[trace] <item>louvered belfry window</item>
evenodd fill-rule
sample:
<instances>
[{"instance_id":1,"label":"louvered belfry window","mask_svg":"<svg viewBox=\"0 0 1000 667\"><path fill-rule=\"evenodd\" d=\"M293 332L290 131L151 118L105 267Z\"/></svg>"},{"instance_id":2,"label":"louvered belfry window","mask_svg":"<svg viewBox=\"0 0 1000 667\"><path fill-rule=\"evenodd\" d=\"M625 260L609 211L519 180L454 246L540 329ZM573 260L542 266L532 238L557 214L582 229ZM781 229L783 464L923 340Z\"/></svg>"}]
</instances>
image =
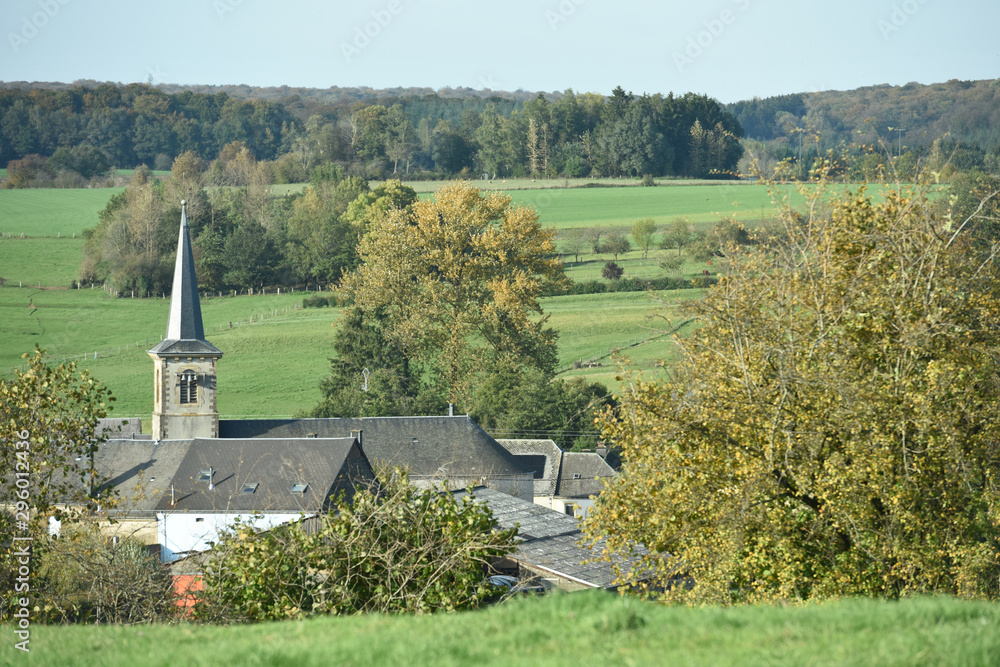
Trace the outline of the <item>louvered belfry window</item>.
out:
<instances>
[{"instance_id":1,"label":"louvered belfry window","mask_svg":"<svg viewBox=\"0 0 1000 667\"><path fill-rule=\"evenodd\" d=\"M197 375L192 371L186 371L180 375L180 404L192 404L197 402Z\"/></svg>"}]
</instances>

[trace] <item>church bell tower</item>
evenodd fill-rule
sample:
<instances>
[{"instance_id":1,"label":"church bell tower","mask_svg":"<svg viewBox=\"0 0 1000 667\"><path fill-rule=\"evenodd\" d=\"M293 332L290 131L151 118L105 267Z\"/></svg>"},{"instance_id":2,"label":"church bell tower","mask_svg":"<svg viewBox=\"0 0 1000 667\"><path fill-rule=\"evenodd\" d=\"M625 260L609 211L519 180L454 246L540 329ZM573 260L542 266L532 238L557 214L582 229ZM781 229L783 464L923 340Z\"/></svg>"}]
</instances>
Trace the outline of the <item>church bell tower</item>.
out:
<instances>
[{"instance_id":1,"label":"church bell tower","mask_svg":"<svg viewBox=\"0 0 1000 667\"><path fill-rule=\"evenodd\" d=\"M214 438L219 436L219 417L216 402L216 363L224 354L205 339L189 231L186 216L186 201L182 200L181 221L166 338L148 352L155 365L154 407L152 418L152 436L154 440L171 439Z\"/></svg>"}]
</instances>

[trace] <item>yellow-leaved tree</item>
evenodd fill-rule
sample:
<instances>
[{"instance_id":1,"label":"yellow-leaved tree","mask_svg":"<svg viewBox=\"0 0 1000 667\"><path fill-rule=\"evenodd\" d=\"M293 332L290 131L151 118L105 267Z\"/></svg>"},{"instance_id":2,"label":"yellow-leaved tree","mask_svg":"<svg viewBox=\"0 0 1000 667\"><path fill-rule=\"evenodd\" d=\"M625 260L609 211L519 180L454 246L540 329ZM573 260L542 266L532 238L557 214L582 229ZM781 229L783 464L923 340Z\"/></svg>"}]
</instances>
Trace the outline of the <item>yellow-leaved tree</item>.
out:
<instances>
[{"instance_id":1,"label":"yellow-leaved tree","mask_svg":"<svg viewBox=\"0 0 1000 667\"><path fill-rule=\"evenodd\" d=\"M638 542L650 548L634 569L621 572L622 581L634 583L652 575L645 590L665 599L712 603L797 600L852 595L891 597L934 592L995 599L1000 585L1000 344L1000 282L992 250L973 245L968 222L941 213L919 192L889 190L878 203L862 190L830 198L818 194L806 216L786 212L781 227L765 239L727 251L728 274L689 310L701 325L688 337L675 339L681 351L666 380L648 380L627 372L621 408L600 419L605 437L624 448L625 467L599 500L585 527L592 540L606 539L606 554L627 553Z\"/></svg>"},{"instance_id":2,"label":"yellow-leaved tree","mask_svg":"<svg viewBox=\"0 0 1000 667\"><path fill-rule=\"evenodd\" d=\"M431 199L416 202L408 209L388 209L373 219L358 248L362 264L344 280L344 288L356 307L367 313L379 313L385 318L387 335L411 359L424 369L451 403L467 404L481 374L502 365L529 366L551 372L556 360L555 332L546 325L538 299L544 281L561 274L560 260L554 255L554 230L543 230L533 209L512 206L510 197L499 192L483 192L467 183L455 183L440 188Z\"/></svg>"}]
</instances>

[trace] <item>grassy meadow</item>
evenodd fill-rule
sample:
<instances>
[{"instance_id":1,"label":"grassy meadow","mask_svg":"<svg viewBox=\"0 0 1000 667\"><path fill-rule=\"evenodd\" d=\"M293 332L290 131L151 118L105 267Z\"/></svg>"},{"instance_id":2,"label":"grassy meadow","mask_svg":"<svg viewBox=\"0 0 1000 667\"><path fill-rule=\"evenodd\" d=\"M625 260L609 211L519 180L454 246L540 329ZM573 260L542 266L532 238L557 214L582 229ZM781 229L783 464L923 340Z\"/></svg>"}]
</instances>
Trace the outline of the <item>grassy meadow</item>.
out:
<instances>
[{"instance_id":1,"label":"grassy meadow","mask_svg":"<svg viewBox=\"0 0 1000 667\"><path fill-rule=\"evenodd\" d=\"M116 396L115 415L148 417L152 403L152 363L145 351L157 343L165 332L170 299L113 298L101 290L46 290L4 287L0 293L0 377L24 362L19 356L39 343L53 359L72 359L110 387ZM320 402L319 382L328 372L327 360L332 354L332 332L340 310L331 308L296 309L304 293L288 293L201 299L206 337L224 352L219 371L218 400L219 413L226 416L291 416ZM659 293L665 305L648 293L616 293L545 298L542 304L559 336L561 377L583 376L615 387L611 350L637 344L624 353L648 369L656 358L671 357L670 337L661 336L662 321L650 317L661 311L671 318L678 302L698 296L698 289ZM572 369L573 362L593 360L601 365Z\"/></svg>"},{"instance_id":2,"label":"grassy meadow","mask_svg":"<svg viewBox=\"0 0 1000 667\"><path fill-rule=\"evenodd\" d=\"M56 236L71 237L74 233L78 239L84 229L96 227L98 223L98 215L113 195L120 192L125 188L96 188L92 189L0 189L0 233L33 237ZM5 275L1 267L0 275Z\"/></svg>"},{"instance_id":3,"label":"grassy meadow","mask_svg":"<svg viewBox=\"0 0 1000 667\"><path fill-rule=\"evenodd\" d=\"M328 617L254 625L208 626L187 625L133 626L30 626L30 655L15 650L13 633L5 629L6 640L0 647L0 663L91 666L137 664L167 667L177 665L503 665L574 666L581 665L800 665L831 666L996 665L1000 650L1000 606L945 598L917 598L891 602L857 599L803 606L715 608L666 607L605 592L592 591L513 600L475 612L435 615Z\"/></svg>"},{"instance_id":4,"label":"grassy meadow","mask_svg":"<svg viewBox=\"0 0 1000 667\"><path fill-rule=\"evenodd\" d=\"M19 356L39 343L53 359L72 358L111 388L116 397L115 415L148 417L152 403L152 362L145 351L160 341L166 329L170 299L113 298L101 290L45 290L5 287L0 292L0 375L7 375L11 367L23 363ZM224 415L292 415L319 402L318 381L326 374L332 326L339 312L332 309L295 310L303 296L302 292L201 299L206 336L226 354L220 363L218 408Z\"/></svg>"},{"instance_id":5,"label":"grassy meadow","mask_svg":"<svg viewBox=\"0 0 1000 667\"><path fill-rule=\"evenodd\" d=\"M71 290L67 286L76 277L82 254L82 231L97 224L97 213L118 189L48 190L0 190L0 231L9 231L13 237L0 238L0 276L8 281L0 291L0 374L6 375L37 342L56 359L72 357L111 387L117 398L115 415L148 417L152 401L151 362L145 353L165 333L168 299L114 299L99 289ZM319 402L318 382L327 372L327 359L332 353L332 326L339 314L336 309L296 310L303 293L275 295L205 298L202 302L207 337L225 352L219 375L219 410L223 415L291 416ZM639 217L652 217L662 223L683 215L700 227L736 211L758 219L769 214L770 196L765 186L747 183L663 181L660 187L540 187L560 184L556 181L530 181L489 184L510 187L515 201L538 209L543 223L561 230L599 225L629 227ZM542 305L559 334L561 377L582 376L617 387L612 351L619 349L643 368L652 368L656 359L670 359L673 351L669 336L662 335L667 318L675 325L683 321L676 312L677 304L700 295L698 290L679 290L657 294L617 293L545 298ZM666 251L653 250L645 260L637 250L618 257L626 276L649 278L665 275L656 263ZM575 281L597 280L610 255L586 253L578 261L564 254L567 274ZM692 277L711 267L688 261L679 274ZM424 192L442 186L442 182L415 183Z\"/></svg>"}]
</instances>

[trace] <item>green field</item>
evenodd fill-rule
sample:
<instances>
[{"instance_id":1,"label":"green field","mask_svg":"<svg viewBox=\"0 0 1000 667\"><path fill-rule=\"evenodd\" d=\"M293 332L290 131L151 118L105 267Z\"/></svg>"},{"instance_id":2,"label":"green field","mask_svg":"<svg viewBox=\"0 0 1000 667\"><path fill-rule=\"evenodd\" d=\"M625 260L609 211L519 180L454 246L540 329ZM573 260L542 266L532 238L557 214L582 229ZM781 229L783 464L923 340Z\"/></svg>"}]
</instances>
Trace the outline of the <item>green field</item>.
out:
<instances>
[{"instance_id":1,"label":"green field","mask_svg":"<svg viewBox=\"0 0 1000 667\"><path fill-rule=\"evenodd\" d=\"M773 215L774 209L767 187L755 183L710 181L666 181L659 187L638 187L634 181L613 179L582 179L568 182L569 186L564 188L562 179L533 182L528 179L506 181L470 181L477 187L507 191L515 204L534 207L538 212L543 226L558 229L631 226L636 219L652 216L659 224L667 223L679 216L685 216L693 223L712 223L727 215L749 220L756 220ZM448 181L413 181L404 183L414 188L422 198L429 197L435 191L445 185ZM273 192L279 196L303 189L304 184L274 185ZM603 184L609 187L584 187L580 184ZM793 191L793 186L780 186L779 191ZM796 194L796 201L801 201L802 197Z\"/></svg>"},{"instance_id":2,"label":"green field","mask_svg":"<svg viewBox=\"0 0 1000 667\"><path fill-rule=\"evenodd\" d=\"M124 416L148 416L151 404L151 363L145 352L164 332L169 302L162 299L114 299L100 290L67 290L78 271L83 243L78 234L96 223L96 214L115 191L110 190L0 190L0 220L15 220L29 238L0 239L0 276L8 281L0 293L0 374L6 375L37 342L56 359L73 357L111 387L117 398L115 413ZM328 373L327 359L332 353L331 325L339 314L333 309L291 310L303 297L302 293L202 300L207 336L227 354L220 365L219 408L223 415L293 415L318 403L318 381ZM654 359L672 356L668 337L653 339L657 326L648 317L661 307L643 292L548 298L542 303L559 335L561 377L584 376L616 387L610 351L620 348L643 367L650 367ZM711 207L740 193L767 193L761 186L703 184L656 187L589 188L548 190L517 190L516 197L534 197L548 223L567 225L582 211L609 224L630 225L634 217L679 197L686 216L712 218ZM656 251L644 261L636 250L619 258L628 276L652 277L661 276ZM567 275L578 281L598 279L607 256L588 254L567 265ZM672 302L696 297L698 291L684 290L667 294ZM286 311L261 321L249 322L250 316L273 311ZM700 273L705 266L691 263L682 269L688 276ZM573 361L593 362L574 369ZM38 282L57 289L38 289Z\"/></svg>"},{"instance_id":3,"label":"green field","mask_svg":"<svg viewBox=\"0 0 1000 667\"><path fill-rule=\"evenodd\" d=\"M123 190L123 188L101 188L97 189L0 189L0 233L35 237L80 235L84 229L96 227L98 223L98 212L102 210L113 195ZM0 267L0 276L4 271Z\"/></svg>"},{"instance_id":4,"label":"green field","mask_svg":"<svg viewBox=\"0 0 1000 667\"><path fill-rule=\"evenodd\" d=\"M115 414L148 416L151 406L151 363L145 353L165 331L168 301L163 299L114 299L100 290L67 290L78 271L82 249L81 231L97 223L97 213L116 190L0 190L0 221L25 230L27 238L0 239L0 276L8 281L0 293L0 374L6 375L37 342L55 358L74 357L110 386L118 398ZM318 381L328 373L327 359L332 353L331 325L339 314L333 309L292 310L304 294L203 299L207 337L226 353L219 370L219 410L223 415L293 415L319 402ZM676 303L699 296L697 289L662 293L672 304L664 307L646 293L618 293L547 298L542 303L559 335L561 377L584 376L617 388L611 351L620 348L642 368L651 368L655 359L670 359L674 352L668 336L657 336L663 325L648 318L662 311L677 325ZM515 199L537 207L545 224L559 227L630 226L637 217L652 217L664 223L679 215L704 225L733 210L734 202L753 203L739 209L759 218L761 202L769 201L766 187L751 184L670 182L660 187L527 189L514 191ZM637 250L618 258L628 276L651 278L665 275L656 263L664 251L654 250L645 261ZM575 281L596 280L610 255L584 254L579 262L566 262L567 274ZM698 275L709 266L690 262L681 269L684 276ZM250 316L277 311L273 317L249 323ZM38 282L57 289L38 289Z\"/></svg>"},{"instance_id":5,"label":"green field","mask_svg":"<svg viewBox=\"0 0 1000 667\"><path fill-rule=\"evenodd\" d=\"M116 396L115 414L123 416L149 416L152 403L151 362L145 351L159 342L166 329L169 299L116 299L99 290L45 290L6 287L0 290L0 375L8 375L10 367L22 364L20 354L32 350L36 342L54 359L72 358L108 385ZM227 355L220 363L218 409L224 415L292 415L319 402L318 382L327 372L332 326L339 312L332 309L293 310L303 297L302 292L294 294L209 298L201 300L206 336Z\"/></svg>"},{"instance_id":6,"label":"green field","mask_svg":"<svg viewBox=\"0 0 1000 667\"><path fill-rule=\"evenodd\" d=\"M593 591L515 600L475 612L409 616L364 615L221 627L192 625L126 626L30 626L30 655L16 650L13 630L4 627L5 640L0 647L0 664L91 665L141 665L172 667L179 665L402 665L409 666L524 665L685 665L742 666L750 665L833 666L996 665L1000 650L1000 606L945 598L919 598L890 602L857 599L803 606L716 608L668 607Z\"/></svg>"},{"instance_id":7,"label":"green field","mask_svg":"<svg viewBox=\"0 0 1000 667\"><path fill-rule=\"evenodd\" d=\"M11 368L23 364L20 355L39 343L53 359L73 358L111 388L116 396L115 415L148 416L152 406L152 363L144 351L156 344L165 332L169 300L114 298L99 290L45 290L5 287L0 290L0 376L8 375ZM332 327L340 313L337 309L294 309L303 297L303 293L202 299L206 337L225 353L219 367L218 410L225 416L291 416L320 402L319 380L329 373L327 360L332 354ZM665 307L647 293L623 293L554 297L541 301L552 325L559 333L560 368L566 371L561 377L583 376L615 386L611 350L641 342L625 353L647 368L655 358L670 358L672 348L668 337L658 337L662 324L649 318L655 312L673 313L674 304L698 296L698 289L659 293L670 303ZM600 365L570 369L574 361L596 360Z\"/></svg>"},{"instance_id":8,"label":"green field","mask_svg":"<svg viewBox=\"0 0 1000 667\"><path fill-rule=\"evenodd\" d=\"M542 300L543 308L550 318L549 324L558 331L560 377L585 377L589 380L603 382L611 389L617 390L615 363L611 356L616 351L632 360L639 368L649 369L656 359L671 359L674 354L674 346L670 336L665 334L670 325L678 326L685 321L677 312L677 306L687 300L700 297L702 290L677 290L666 292L654 292L614 293L555 297ZM574 361L583 363L579 369L570 369ZM587 362L595 362L600 365L586 366Z\"/></svg>"},{"instance_id":9,"label":"green field","mask_svg":"<svg viewBox=\"0 0 1000 667\"><path fill-rule=\"evenodd\" d=\"M576 188L545 190L518 191L510 193L515 203L536 208L543 226L558 229L631 226L636 219L651 217L659 224L668 223L677 217L684 216L692 223L714 223L724 216L734 216L747 219L758 219L772 216L774 211L768 189L758 184L725 184L674 185L651 188Z\"/></svg>"},{"instance_id":10,"label":"green field","mask_svg":"<svg viewBox=\"0 0 1000 667\"><path fill-rule=\"evenodd\" d=\"M83 255L84 239L78 235L75 239L70 237L55 238L51 237L21 239L17 237L0 239L0 276L6 280L6 284L16 286L22 283L25 287L35 285L62 287L68 288L71 282L79 277L79 270Z\"/></svg>"}]
</instances>

